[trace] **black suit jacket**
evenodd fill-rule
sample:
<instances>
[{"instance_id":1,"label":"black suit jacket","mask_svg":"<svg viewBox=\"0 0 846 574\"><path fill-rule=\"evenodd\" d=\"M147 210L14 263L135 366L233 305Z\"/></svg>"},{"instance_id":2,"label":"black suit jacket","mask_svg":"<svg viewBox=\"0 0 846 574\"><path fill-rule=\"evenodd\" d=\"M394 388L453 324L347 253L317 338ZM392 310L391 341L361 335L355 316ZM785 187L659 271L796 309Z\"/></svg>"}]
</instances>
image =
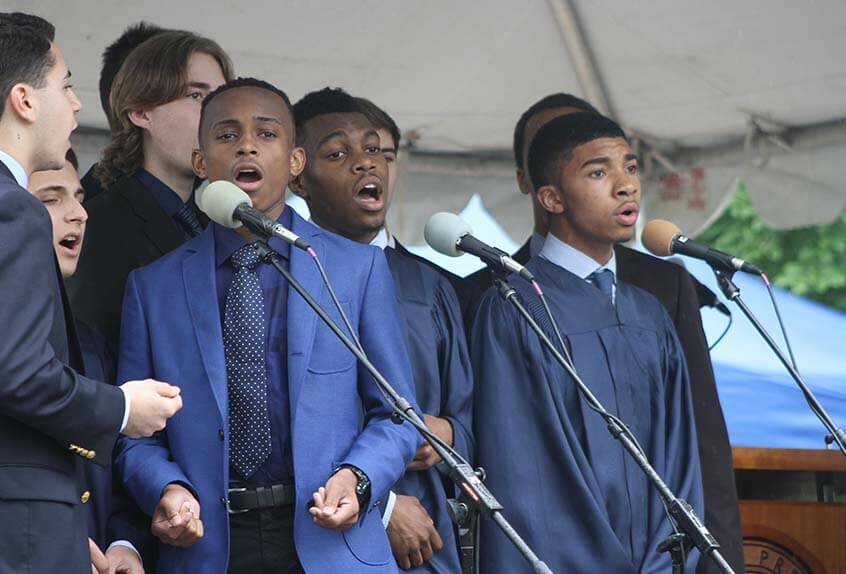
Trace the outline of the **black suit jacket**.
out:
<instances>
[{"instance_id":1,"label":"black suit jacket","mask_svg":"<svg viewBox=\"0 0 846 574\"><path fill-rule=\"evenodd\" d=\"M2 510L5 504L15 501L43 501L78 506L84 498L83 460L107 466L119 432L125 405L123 393L117 388L83 377L70 364L81 368L81 358L53 248L52 225L48 214L39 201L18 185L5 165L0 165L0 291L4 296L0 317L3 333L0 337L0 517L0 539L15 540L24 528ZM78 556L76 539L67 536L51 541L50 552ZM27 525L26 533L54 533L56 524L42 518L40 523ZM86 532L84 513L79 512L63 526ZM21 540L21 544L31 546L32 541Z\"/></svg>"},{"instance_id":2,"label":"black suit jacket","mask_svg":"<svg viewBox=\"0 0 846 574\"><path fill-rule=\"evenodd\" d=\"M622 246L616 246L617 273L620 280L630 283L653 294L666 308L676 328L685 356L690 376L705 498L705 524L721 545L721 552L736 572L743 572L744 567L739 509L733 470L732 453L716 387L710 355L701 320L699 299L693 278L683 267ZM712 561L702 558L696 572L719 572Z\"/></svg>"},{"instance_id":3,"label":"black suit jacket","mask_svg":"<svg viewBox=\"0 0 846 574\"><path fill-rule=\"evenodd\" d=\"M105 337L110 352L116 355L119 339L122 303L127 277L132 270L147 265L184 243L184 233L156 202L151 193L134 176L127 176L113 183L108 189L84 203L89 216L83 248L76 274L68 282L68 289L75 314Z\"/></svg>"},{"instance_id":4,"label":"black suit jacket","mask_svg":"<svg viewBox=\"0 0 846 574\"><path fill-rule=\"evenodd\" d=\"M95 163L86 173L81 179L80 182L85 192L85 201L91 200L94 197L100 195L103 191L102 185L101 183L94 174L98 164Z\"/></svg>"},{"instance_id":5,"label":"black suit jacket","mask_svg":"<svg viewBox=\"0 0 846 574\"><path fill-rule=\"evenodd\" d=\"M699 311L700 304L693 278L683 267L622 246L616 246L616 253L618 278L651 293L667 310L676 328L689 370L693 397L705 502L705 524L721 545L721 552L736 572L743 572L744 566L739 509L733 471L732 453L715 383L712 365ZM468 332L483 294L493 283L493 273L486 267L459 281L456 287ZM512 257L524 265L530 258L530 241L526 241ZM710 560L701 559L697 572L702 573L719 572Z\"/></svg>"}]
</instances>

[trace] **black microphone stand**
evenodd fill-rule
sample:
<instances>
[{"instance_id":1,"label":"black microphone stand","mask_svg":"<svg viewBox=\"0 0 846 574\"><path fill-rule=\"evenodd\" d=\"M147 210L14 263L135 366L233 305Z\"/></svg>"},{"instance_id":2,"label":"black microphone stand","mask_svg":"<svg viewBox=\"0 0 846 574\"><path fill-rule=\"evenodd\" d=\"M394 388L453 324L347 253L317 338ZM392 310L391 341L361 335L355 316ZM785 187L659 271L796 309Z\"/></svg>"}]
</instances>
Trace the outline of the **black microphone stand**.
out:
<instances>
[{"instance_id":1,"label":"black microphone stand","mask_svg":"<svg viewBox=\"0 0 846 574\"><path fill-rule=\"evenodd\" d=\"M505 518L502 514L503 507L486 487L477 473L469 464L458 461L449 448L445 448L442 442L434 436L422 419L414 410L409 401L400 395L396 391L370 361L363 351L349 338L326 312L279 261L279 255L262 239L253 244L261 260L274 267L317 314L320 318L359 361L372 376L378 387L389 400L396 416L392 416L393 422L400 424L405 420L415 427L441 457L442 461L449 469L448 476L466 496L466 500L480 512L494 521L530 564L536 574L553 574L548 566L542 562Z\"/></svg>"},{"instance_id":2,"label":"black microphone stand","mask_svg":"<svg viewBox=\"0 0 846 574\"><path fill-rule=\"evenodd\" d=\"M606 411L602 405L580 378L571 364L554 345L518 298L516 290L502 278L495 279L495 283L501 296L513 305L530 326L545 346L573 379L585 401L605 419L610 433L623 447L633 459L656 489L661 497L668 512L681 532L677 532L671 535L658 546L658 551L669 551L673 565L673 573L683 574L686 550L691 544L700 550L701 554L712 559L725 574L735 574L718 550L719 544L697 517L691 506L685 501L676 497L650 463L644 454L618 419Z\"/></svg>"},{"instance_id":3,"label":"black microphone stand","mask_svg":"<svg viewBox=\"0 0 846 574\"><path fill-rule=\"evenodd\" d=\"M838 427L804 381L799 373L764 327L741 298L740 290L733 281L734 271L729 272L715 268L712 268L718 280L719 285L726 298L736 303L770 347L787 370L802 392L811 409L830 433L826 439L826 443L836 442L842 453L846 456L846 433Z\"/></svg>"}]
</instances>

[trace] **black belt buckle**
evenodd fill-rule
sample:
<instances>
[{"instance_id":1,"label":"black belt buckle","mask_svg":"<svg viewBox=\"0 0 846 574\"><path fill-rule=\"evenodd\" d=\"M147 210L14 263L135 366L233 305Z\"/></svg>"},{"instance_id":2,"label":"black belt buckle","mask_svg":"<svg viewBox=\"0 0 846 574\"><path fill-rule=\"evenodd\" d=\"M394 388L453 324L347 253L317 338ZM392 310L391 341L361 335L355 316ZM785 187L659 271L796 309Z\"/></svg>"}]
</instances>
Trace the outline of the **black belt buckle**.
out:
<instances>
[{"instance_id":1,"label":"black belt buckle","mask_svg":"<svg viewBox=\"0 0 846 574\"><path fill-rule=\"evenodd\" d=\"M227 497L226 506L228 514L232 515L233 514L239 514L249 512L250 509L243 509L237 510L231 508L230 501L229 497ZM246 492L247 488L240 487L242 488L229 488L227 494L230 494L234 492Z\"/></svg>"}]
</instances>

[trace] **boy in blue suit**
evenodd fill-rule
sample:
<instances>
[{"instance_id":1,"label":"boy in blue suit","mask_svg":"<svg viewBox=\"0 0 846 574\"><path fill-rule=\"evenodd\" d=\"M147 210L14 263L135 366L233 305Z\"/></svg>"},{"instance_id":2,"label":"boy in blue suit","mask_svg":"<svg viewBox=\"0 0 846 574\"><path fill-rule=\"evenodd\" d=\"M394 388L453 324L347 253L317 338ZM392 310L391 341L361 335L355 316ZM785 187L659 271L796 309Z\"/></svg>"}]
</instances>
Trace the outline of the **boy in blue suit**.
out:
<instances>
[{"instance_id":1,"label":"boy in blue suit","mask_svg":"<svg viewBox=\"0 0 846 574\"><path fill-rule=\"evenodd\" d=\"M297 294L268 266L253 267L249 232L212 225L202 234L150 266L131 273L125 294L119 373L181 373L189 408L162 434L152 439L121 442L118 460L129 492L153 518L153 532L161 539L159 572L392 572L396 569L377 509L414 454L420 441L413 427L391 423L391 409L365 370ZM289 179L302 171L306 159L302 148L295 147L293 115L286 95L272 85L250 78L226 83L204 100L194 167L199 178L231 180L251 197L254 207L308 241L323 262L340 301L372 362L404 396L411 396L411 371L402 340L390 274L381 253L314 228L284 206L284 192ZM270 240L281 261L331 315L338 318L310 256L279 241Z\"/></svg>"}]
</instances>

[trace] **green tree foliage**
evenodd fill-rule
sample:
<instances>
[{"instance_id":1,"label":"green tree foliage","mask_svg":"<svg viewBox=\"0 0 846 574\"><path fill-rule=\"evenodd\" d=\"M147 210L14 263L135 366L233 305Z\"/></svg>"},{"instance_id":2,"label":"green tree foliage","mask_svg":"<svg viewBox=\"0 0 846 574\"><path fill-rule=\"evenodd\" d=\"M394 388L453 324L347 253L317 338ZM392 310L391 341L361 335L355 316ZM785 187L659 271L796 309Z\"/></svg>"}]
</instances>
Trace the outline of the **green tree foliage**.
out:
<instances>
[{"instance_id":1,"label":"green tree foliage","mask_svg":"<svg viewBox=\"0 0 846 574\"><path fill-rule=\"evenodd\" d=\"M846 211L832 224L821 226L813 226L788 230L775 230L768 228L756 212L742 183L724 213L707 229L696 238L726 252L740 254L764 270L773 283L796 294L815 300L831 307L846 311Z\"/></svg>"}]
</instances>

